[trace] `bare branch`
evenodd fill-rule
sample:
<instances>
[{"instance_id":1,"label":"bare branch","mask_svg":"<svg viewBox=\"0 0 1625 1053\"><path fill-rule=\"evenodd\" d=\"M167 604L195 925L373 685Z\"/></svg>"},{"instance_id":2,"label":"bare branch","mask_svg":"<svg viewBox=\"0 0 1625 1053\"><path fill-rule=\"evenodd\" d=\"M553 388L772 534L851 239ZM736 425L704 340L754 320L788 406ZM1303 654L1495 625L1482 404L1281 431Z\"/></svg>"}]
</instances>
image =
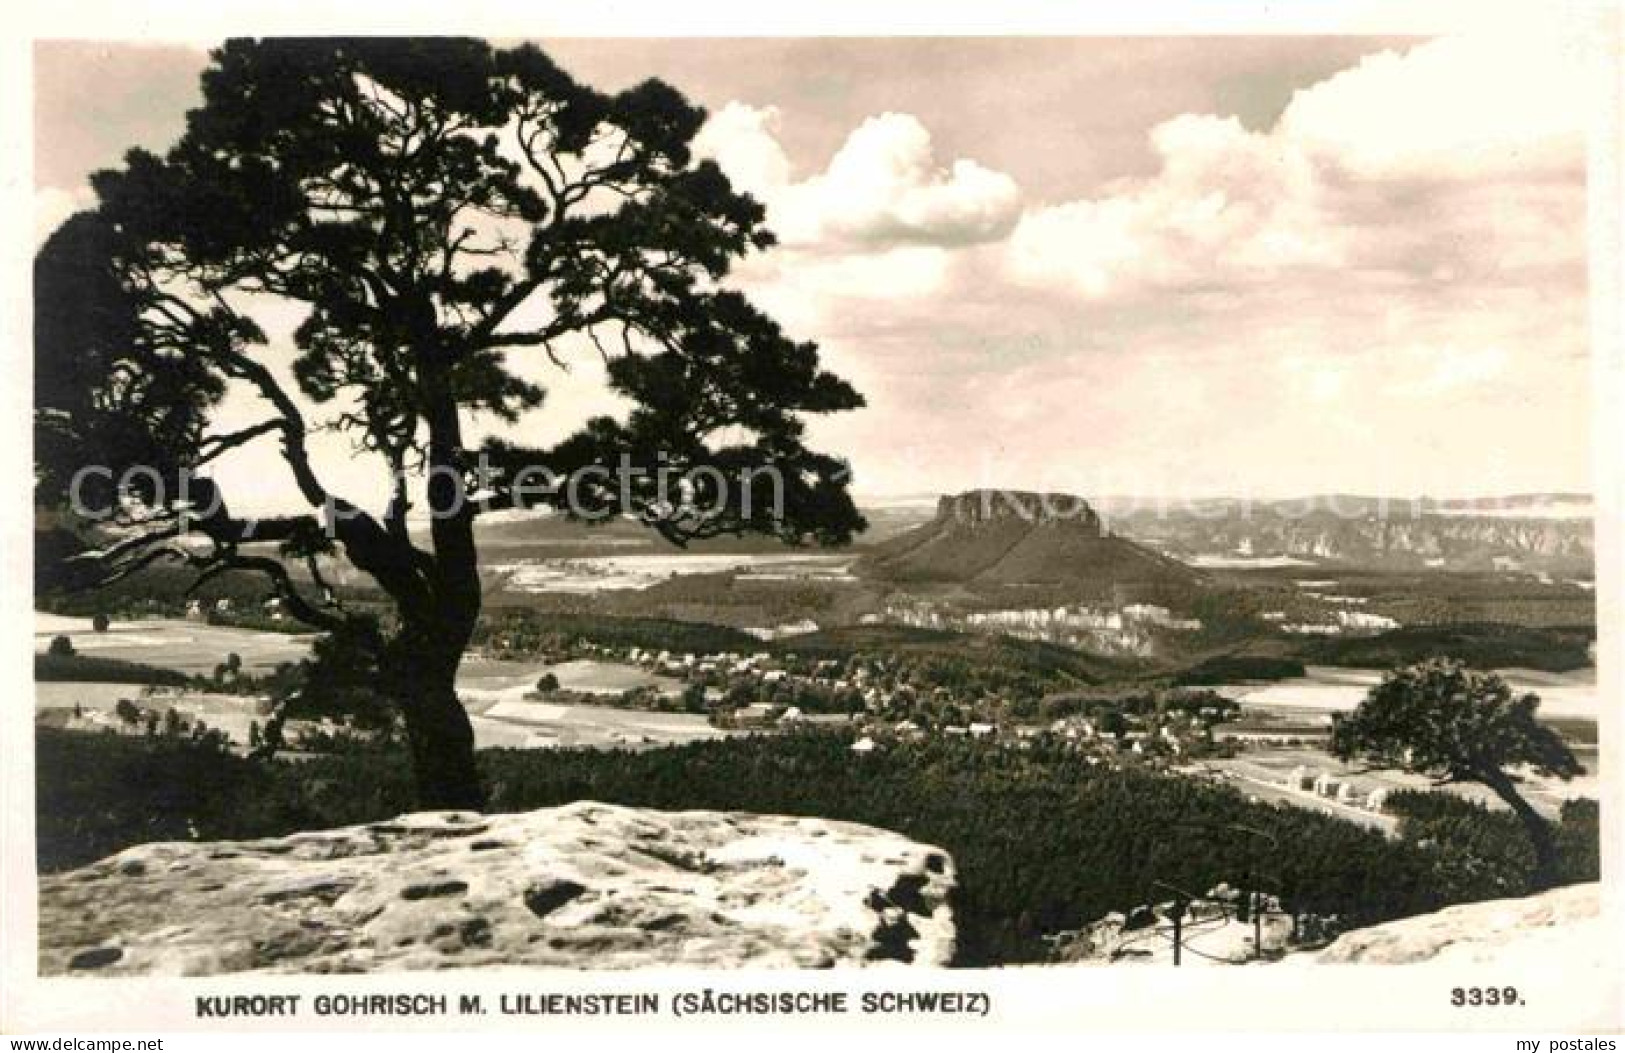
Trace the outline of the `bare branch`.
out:
<instances>
[{"instance_id":1,"label":"bare branch","mask_svg":"<svg viewBox=\"0 0 1625 1053\"><path fill-rule=\"evenodd\" d=\"M173 539L181 533L181 523L175 522L159 530L125 539L105 549L82 552L66 558L64 562L71 564L80 563L96 563L113 564L126 555L140 548L162 541Z\"/></svg>"},{"instance_id":2,"label":"bare branch","mask_svg":"<svg viewBox=\"0 0 1625 1053\"><path fill-rule=\"evenodd\" d=\"M280 419L272 419L236 432L215 436L205 436L199 446L199 455L195 463L200 465L207 463L228 451L245 445L262 435L283 429L287 426L287 421Z\"/></svg>"}]
</instances>

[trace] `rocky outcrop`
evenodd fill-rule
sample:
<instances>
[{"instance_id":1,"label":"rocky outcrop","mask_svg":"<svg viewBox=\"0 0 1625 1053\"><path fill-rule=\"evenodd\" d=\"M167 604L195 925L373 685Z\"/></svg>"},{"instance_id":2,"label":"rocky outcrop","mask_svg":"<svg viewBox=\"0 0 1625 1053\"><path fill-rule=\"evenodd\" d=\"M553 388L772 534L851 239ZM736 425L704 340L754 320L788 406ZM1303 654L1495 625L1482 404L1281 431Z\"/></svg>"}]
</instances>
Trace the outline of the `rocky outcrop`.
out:
<instances>
[{"instance_id":1,"label":"rocky outcrop","mask_svg":"<svg viewBox=\"0 0 1625 1053\"><path fill-rule=\"evenodd\" d=\"M1467 904L1345 933L1311 960L1325 964L1411 964L1492 965L1516 976L1520 970L1608 968L1612 935L1600 914L1600 885L1583 883L1528 897Z\"/></svg>"},{"instance_id":2,"label":"rocky outcrop","mask_svg":"<svg viewBox=\"0 0 1625 1053\"><path fill-rule=\"evenodd\" d=\"M896 582L950 582L980 586L1057 586L1071 588L1081 596L1110 596L1124 586L1190 583L1199 576L1185 565L1109 532L1095 511L1081 498L1067 494L995 490L976 490L940 498L934 520L875 545L858 567L866 576Z\"/></svg>"},{"instance_id":3,"label":"rocky outcrop","mask_svg":"<svg viewBox=\"0 0 1625 1053\"><path fill-rule=\"evenodd\" d=\"M1012 521L1048 525L1070 525L1101 533L1101 522L1098 516L1083 498L1069 494L983 489L939 497L936 519L971 525L1004 521Z\"/></svg>"},{"instance_id":4,"label":"rocky outcrop","mask_svg":"<svg viewBox=\"0 0 1625 1053\"><path fill-rule=\"evenodd\" d=\"M1581 884L1521 898L1465 904L1348 932L1317 950L1302 949L1300 940L1314 940L1319 918L1299 917L1299 930L1271 896L1258 926L1237 920L1235 894L1222 885L1185 910L1181 933L1182 965L1196 966L1252 963L1260 958L1254 948L1255 936L1262 936L1263 960L1279 967L1348 964L1406 965L1419 963L1496 966L1515 976L1520 970L1610 968L1610 935L1600 915L1598 884ZM1173 903L1167 902L1109 915L1081 929L1052 936L1052 962L1069 965L1173 964Z\"/></svg>"},{"instance_id":5,"label":"rocky outcrop","mask_svg":"<svg viewBox=\"0 0 1625 1053\"><path fill-rule=\"evenodd\" d=\"M256 841L142 844L79 870L41 878L40 967L43 974L205 975L241 972L365 972L500 966L618 969L650 966L821 967L898 963L942 967L953 954L954 927L947 899L956 877L947 853L880 829L822 819L707 812L668 813L585 802L522 814L418 813L386 822Z\"/></svg>"}]
</instances>

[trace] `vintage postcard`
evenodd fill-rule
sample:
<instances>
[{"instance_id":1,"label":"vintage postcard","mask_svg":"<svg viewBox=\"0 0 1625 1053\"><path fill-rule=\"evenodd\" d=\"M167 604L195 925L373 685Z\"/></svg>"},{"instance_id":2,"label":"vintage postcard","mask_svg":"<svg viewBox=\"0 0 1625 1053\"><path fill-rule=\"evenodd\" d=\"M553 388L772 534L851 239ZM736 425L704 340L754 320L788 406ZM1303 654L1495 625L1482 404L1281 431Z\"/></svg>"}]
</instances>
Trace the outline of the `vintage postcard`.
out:
<instances>
[{"instance_id":1,"label":"vintage postcard","mask_svg":"<svg viewBox=\"0 0 1625 1053\"><path fill-rule=\"evenodd\" d=\"M6 569L4 1031L17 1036L324 1030L910 1029L1506 1031L1611 1050L1620 1026L1620 21L1613 5L1558 5L1499 22L1421 11L1298 22L1270 10L1163 9L1139 23L944 8L939 24L876 10L809 23L725 8L633 18L491 9L489 17L293 20L239 5L190 21L86 6L80 18L42 15L5 75L19 135L5 294L9 454Z\"/></svg>"}]
</instances>

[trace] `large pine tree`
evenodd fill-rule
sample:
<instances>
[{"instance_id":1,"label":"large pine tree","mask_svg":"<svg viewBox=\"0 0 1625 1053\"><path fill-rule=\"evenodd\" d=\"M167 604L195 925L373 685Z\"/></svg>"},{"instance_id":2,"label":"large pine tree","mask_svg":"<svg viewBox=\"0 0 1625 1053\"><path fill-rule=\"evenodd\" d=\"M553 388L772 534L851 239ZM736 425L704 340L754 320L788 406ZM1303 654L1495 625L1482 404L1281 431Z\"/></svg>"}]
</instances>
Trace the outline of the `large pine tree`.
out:
<instances>
[{"instance_id":1,"label":"large pine tree","mask_svg":"<svg viewBox=\"0 0 1625 1053\"><path fill-rule=\"evenodd\" d=\"M764 532L791 542L844 543L863 525L849 496L847 465L804 446L802 415L855 409L862 399L847 383L821 369L815 345L794 341L722 281L740 256L772 245L761 207L689 148L706 115L658 80L609 96L577 83L534 46L499 49L469 39L234 40L215 51L182 139L162 157L135 149L121 168L94 176L100 207L70 221L43 247L37 264L38 476L43 500L62 500L80 469L102 465L101 486L139 464L119 518L118 540L89 555L91 584L110 582L160 560L181 561L205 577L231 570L261 574L296 618L368 642L381 691L402 713L424 806L477 808L482 802L469 723L453 680L481 607L474 520L489 509L550 505L580 514L633 514L674 543L726 533ZM476 413L518 423L542 408L544 390L512 368L520 355L563 363L584 345L603 357L610 385L634 407L624 419L594 418L576 435L547 451L467 438ZM181 481L230 449L275 442L303 506L257 520L232 515L229 495L194 479L188 507L177 501ZM331 488L307 441L315 408L390 470L388 507L369 511ZM394 616L375 634L287 570L336 549L393 600ZM251 388L266 407L263 421L231 432L210 425L231 386ZM297 305L303 315L290 348L274 347L254 314L269 302ZM430 514L426 541L407 530L413 504ZM537 485L570 473L570 488Z\"/></svg>"}]
</instances>

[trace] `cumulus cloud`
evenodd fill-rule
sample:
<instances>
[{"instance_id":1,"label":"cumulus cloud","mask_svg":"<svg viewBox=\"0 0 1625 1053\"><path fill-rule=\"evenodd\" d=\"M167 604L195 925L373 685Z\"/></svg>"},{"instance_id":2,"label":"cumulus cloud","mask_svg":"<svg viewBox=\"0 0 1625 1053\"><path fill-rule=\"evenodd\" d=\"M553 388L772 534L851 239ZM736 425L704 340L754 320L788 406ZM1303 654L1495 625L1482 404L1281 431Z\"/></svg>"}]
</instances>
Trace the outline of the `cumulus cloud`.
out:
<instances>
[{"instance_id":1,"label":"cumulus cloud","mask_svg":"<svg viewBox=\"0 0 1625 1053\"><path fill-rule=\"evenodd\" d=\"M903 245L950 247L1001 239L1012 229L1020 213L1021 192L1013 178L964 158L943 166L936 157L930 133L915 116L888 112L865 120L851 133L823 171L796 182L788 158L775 136L779 112L732 102L710 120L696 141L696 152L714 158L732 180L767 203L770 224L787 247L851 252L884 250Z\"/></svg>"},{"instance_id":2,"label":"cumulus cloud","mask_svg":"<svg viewBox=\"0 0 1625 1053\"><path fill-rule=\"evenodd\" d=\"M1010 241L1009 256L1013 276L1021 280L1070 288L1094 299L1140 285L1166 286L1210 282L1218 275L1267 276L1285 267L1337 267L1345 258L1344 237L1327 219L1314 165L1299 149L1283 149L1269 138L1249 132L1234 118L1184 115L1157 126L1150 135L1162 168L1155 178L1115 183L1099 196L1035 210L1023 218Z\"/></svg>"},{"instance_id":3,"label":"cumulus cloud","mask_svg":"<svg viewBox=\"0 0 1625 1053\"><path fill-rule=\"evenodd\" d=\"M869 410L810 421L814 442L852 458L860 489L876 494L990 485L1105 493L1303 493L1321 490L1457 494L1584 487L1588 474L1583 98L1571 57L1493 41L1447 39L1373 56L1294 95L1272 126L1252 129L1230 116L1189 112L1144 129L1155 163L1149 174L1108 182L1062 202L1026 203L1014 179L973 161L944 158L919 119L895 112L856 120L834 154L809 158L786 149L779 111L734 102L713 114L696 147L766 205L781 245L742 261L731 278L792 333L820 341L829 364L866 394ZM587 375L547 378L553 411L570 419L594 405Z\"/></svg>"},{"instance_id":4,"label":"cumulus cloud","mask_svg":"<svg viewBox=\"0 0 1625 1053\"><path fill-rule=\"evenodd\" d=\"M1297 94L1279 122L1277 137L1357 177L1369 179L1441 178L1481 180L1498 176L1567 172L1583 158L1586 107L1577 103L1585 98L1585 58L1557 42L1498 37L1442 39L1404 53L1384 52Z\"/></svg>"},{"instance_id":5,"label":"cumulus cloud","mask_svg":"<svg viewBox=\"0 0 1625 1053\"><path fill-rule=\"evenodd\" d=\"M791 163L776 135L782 115L776 107L754 107L734 100L710 117L695 138L691 148L700 156L714 159L736 186L764 198L781 191L790 181Z\"/></svg>"},{"instance_id":6,"label":"cumulus cloud","mask_svg":"<svg viewBox=\"0 0 1625 1053\"><path fill-rule=\"evenodd\" d=\"M1583 486L1589 462L1584 62L1545 41L1444 38L1401 51L1384 52L1295 93L1273 125L1255 130L1226 115L1184 114L1147 130L1155 164L1148 174L1109 182L1071 200L1031 206L996 253L998 267L961 280L930 303L935 366L961 368L973 379L899 376L892 404L952 407L937 442L1001 451L1003 478L1050 482L1054 449L1081 451L1069 460L1082 488L1246 490L1250 486L1312 492L1335 476L1343 486L1405 493ZM982 332L986 354L948 356L956 331ZM1026 332L1020 340L998 339L1014 323Z\"/></svg>"},{"instance_id":7,"label":"cumulus cloud","mask_svg":"<svg viewBox=\"0 0 1625 1053\"><path fill-rule=\"evenodd\" d=\"M1268 280L1315 271L1383 273L1423 280L1450 280L1470 269L1514 270L1574 264L1583 246L1552 239L1553 229L1571 229L1583 212L1583 63L1557 49L1496 38L1442 38L1403 53L1384 52L1296 94L1272 129L1252 132L1233 119L1188 114L1165 122L1150 133L1159 168L1153 176L1114 183L1093 197L1030 210L1010 239L1008 261L1013 278L1095 298L1193 285Z\"/></svg>"},{"instance_id":8,"label":"cumulus cloud","mask_svg":"<svg viewBox=\"0 0 1625 1053\"><path fill-rule=\"evenodd\" d=\"M780 140L780 112L733 101L711 116L694 143L696 155L714 159L735 185L763 201L780 244L770 252L749 258L734 271L734 282L794 331L828 337L861 331L898 330L910 304L930 305L955 283L955 274L969 250L1007 237L1021 213L1021 193L1013 178L966 159L940 164L928 129L913 115L886 113L861 120L822 169L799 178Z\"/></svg>"},{"instance_id":9,"label":"cumulus cloud","mask_svg":"<svg viewBox=\"0 0 1625 1053\"><path fill-rule=\"evenodd\" d=\"M1205 42L1200 53L1230 56L1209 98L1253 75L1282 114L1267 127L1197 110L1152 124L1148 116L1193 108L1191 91L1162 106L1170 61L1155 47L1126 63L1119 43L1079 46L1083 90L1042 91L998 65L951 70L969 104L952 108L960 148L944 149L947 127L888 109L939 113L909 94L830 95L830 79L864 77L861 58L831 47L826 69L787 69L777 97L820 108L818 133L839 129L837 150L803 154L775 108L734 103L715 111L696 146L765 204L782 244L744 259L729 277L796 336L820 341L828 363L866 395L868 410L809 421L815 444L852 458L860 491L897 493L991 485L1106 493L1302 493L1320 490L1456 494L1584 488L1591 476L1585 267L1584 62L1543 40L1446 39L1372 55L1281 100L1274 94L1293 74L1277 58L1328 47L1308 38L1283 42ZM521 436L539 442L606 406L593 348L580 346L576 371L561 375L532 355L526 368L551 390L548 409ZM1057 185L1058 159L992 151L1038 127L1075 127L1077 136L1043 142L1077 164L1077 184L1053 200L1032 201L1033 187ZM88 201L77 162L39 192L35 212L43 229ZM340 490L371 502L372 466L323 433L311 441L334 455ZM107 121L119 149L134 140L160 147L175 130L133 134L127 122ZM1143 137L1149 154L1111 167L1088 162ZM229 421L251 425L264 411L251 400L226 405ZM250 484L282 477L276 464L245 469ZM704 97L739 97L740 85L726 78ZM1103 168L1145 173L1099 184ZM196 60L187 59L185 91L196 91ZM269 327L279 348L293 319ZM80 106L72 91L59 91L59 106Z\"/></svg>"},{"instance_id":10,"label":"cumulus cloud","mask_svg":"<svg viewBox=\"0 0 1625 1053\"><path fill-rule=\"evenodd\" d=\"M901 246L877 252L849 254L776 254L747 263L734 276L762 307L793 331L828 335L853 327L855 311L873 321L874 303L883 302L893 309L887 313L893 323L907 302L928 303L947 284L953 261L948 250L927 246Z\"/></svg>"}]
</instances>

